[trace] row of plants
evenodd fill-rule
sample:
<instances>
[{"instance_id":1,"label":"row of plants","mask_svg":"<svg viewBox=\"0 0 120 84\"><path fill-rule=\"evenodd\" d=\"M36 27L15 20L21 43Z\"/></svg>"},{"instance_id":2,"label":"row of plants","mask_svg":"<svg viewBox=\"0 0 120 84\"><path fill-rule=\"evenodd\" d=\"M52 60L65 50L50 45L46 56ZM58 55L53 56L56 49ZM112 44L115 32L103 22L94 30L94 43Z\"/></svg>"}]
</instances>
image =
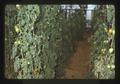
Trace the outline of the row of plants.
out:
<instances>
[{"instance_id":1,"label":"row of plants","mask_svg":"<svg viewBox=\"0 0 120 84\"><path fill-rule=\"evenodd\" d=\"M41 78L43 77L39 74L43 73L41 71L41 62L40 60L42 59L38 58L38 57L40 53L40 49L38 47L40 46L37 46L41 43L40 36L35 35L33 31L34 27L34 22L35 24L36 19L40 12L39 11L39 6L35 5L36 6L32 5L16 5L17 10L16 23L13 27L17 34L12 48L12 53L11 58L14 62L14 70L16 74L17 74L15 78L19 79L34 78Z\"/></svg>"},{"instance_id":2,"label":"row of plants","mask_svg":"<svg viewBox=\"0 0 120 84\"><path fill-rule=\"evenodd\" d=\"M89 40L90 41L92 46L91 50L91 54L90 55L91 61L90 61L92 66L91 71L96 78L99 79L110 79L115 78L115 38L114 40L115 34L115 10L113 5L101 5L103 6L99 6L94 12L93 21L92 21L94 33Z\"/></svg>"},{"instance_id":3,"label":"row of plants","mask_svg":"<svg viewBox=\"0 0 120 84\"><path fill-rule=\"evenodd\" d=\"M75 13L72 14L70 20L69 20L71 25L70 26L73 32L72 31L73 35L74 40L78 41L83 39L83 35L85 28L85 22L86 18L83 16L85 15L83 10L81 9L79 10L75 10Z\"/></svg>"},{"instance_id":4,"label":"row of plants","mask_svg":"<svg viewBox=\"0 0 120 84\"><path fill-rule=\"evenodd\" d=\"M15 9L16 13L11 16L14 16L14 20L10 18L6 18L5 21L6 22L10 20L15 24L11 24L13 26L9 26L11 30L9 31L14 33L8 35L7 27L5 27L6 31L5 30L6 38L9 39L13 42L11 43L9 41L4 45L9 46L8 44L12 44L11 45L10 49L6 47L5 51L10 50L10 58L9 60L13 61L13 71L15 75L14 77L8 77L7 75L7 78L21 79L51 79L55 78L56 74L58 74L58 72L62 71L63 64L73 51L74 46L73 45L74 41L75 41L79 40L77 36L81 33L82 33L84 26L84 19L80 19L84 16L80 11L73 14L72 18L69 18L69 20L66 19L63 13L65 13L58 10L60 9L60 5L15 5L17 6L13 5ZM74 19L75 19L79 22L77 25L75 20ZM6 11L7 14L12 13L7 11ZM4 25L10 24L11 23L9 22ZM80 31L76 32L78 28ZM9 38L11 37L14 38L14 39ZM70 20L72 19L75 21Z\"/></svg>"}]
</instances>

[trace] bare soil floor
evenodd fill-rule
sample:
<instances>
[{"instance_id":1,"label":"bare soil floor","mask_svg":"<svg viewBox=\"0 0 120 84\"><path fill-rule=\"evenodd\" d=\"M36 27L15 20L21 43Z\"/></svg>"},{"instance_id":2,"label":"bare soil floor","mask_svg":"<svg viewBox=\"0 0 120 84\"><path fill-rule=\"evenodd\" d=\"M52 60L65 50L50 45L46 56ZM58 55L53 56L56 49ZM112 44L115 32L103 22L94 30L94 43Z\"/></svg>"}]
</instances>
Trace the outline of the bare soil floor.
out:
<instances>
[{"instance_id":1,"label":"bare soil floor","mask_svg":"<svg viewBox=\"0 0 120 84\"><path fill-rule=\"evenodd\" d=\"M90 42L89 44L88 39L91 35L91 32L87 31L84 33L84 39L79 41L77 44L77 46L75 51L76 52L72 54L74 55L70 56L70 57L66 63L64 70L63 68L64 72L64 75L58 79L85 79L87 77L90 67L91 69L89 61L90 49Z\"/></svg>"}]
</instances>

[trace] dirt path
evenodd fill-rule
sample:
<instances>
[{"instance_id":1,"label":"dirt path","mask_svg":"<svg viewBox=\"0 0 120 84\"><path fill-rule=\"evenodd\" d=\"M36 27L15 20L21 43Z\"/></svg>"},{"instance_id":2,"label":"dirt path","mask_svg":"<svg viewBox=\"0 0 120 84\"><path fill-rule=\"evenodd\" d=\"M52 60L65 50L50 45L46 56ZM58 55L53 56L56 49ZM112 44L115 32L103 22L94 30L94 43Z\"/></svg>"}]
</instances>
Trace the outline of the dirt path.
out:
<instances>
[{"instance_id":1,"label":"dirt path","mask_svg":"<svg viewBox=\"0 0 120 84\"><path fill-rule=\"evenodd\" d=\"M63 77L59 78L62 79L85 79L88 74L88 70L90 69L89 60L90 49L90 45L88 41L89 36L90 38L91 33L85 32L84 36L84 40L83 40L79 42L78 41L77 47L75 52L71 57L70 55L70 60L69 58L65 67L64 72L65 72Z\"/></svg>"}]
</instances>

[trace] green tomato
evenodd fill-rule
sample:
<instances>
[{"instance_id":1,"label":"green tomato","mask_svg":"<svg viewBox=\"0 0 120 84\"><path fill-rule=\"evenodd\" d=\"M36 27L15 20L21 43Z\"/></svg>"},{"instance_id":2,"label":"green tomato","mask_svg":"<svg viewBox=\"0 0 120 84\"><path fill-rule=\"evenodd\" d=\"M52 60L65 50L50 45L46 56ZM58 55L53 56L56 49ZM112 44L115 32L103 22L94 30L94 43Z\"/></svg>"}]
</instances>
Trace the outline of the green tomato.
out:
<instances>
[{"instance_id":1,"label":"green tomato","mask_svg":"<svg viewBox=\"0 0 120 84\"><path fill-rule=\"evenodd\" d=\"M30 63L31 62L26 63L29 65Z\"/></svg>"},{"instance_id":2,"label":"green tomato","mask_svg":"<svg viewBox=\"0 0 120 84\"><path fill-rule=\"evenodd\" d=\"M13 44L17 45L22 43L19 41L14 41L16 42Z\"/></svg>"},{"instance_id":3,"label":"green tomato","mask_svg":"<svg viewBox=\"0 0 120 84\"><path fill-rule=\"evenodd\" d=\"M110 65L108 63L107 68L110 68Z\"/></svg>"},{"instance_id":4,"label":"green tomato","mask_svg":"<svg viewBox=\"0 0 120 84\"><path fill-rule=\"evenodd\" d=\"M20 28L19 30L18 26L15 25L15 30L18 34L20 32Z\"/></svg>"},{"instance_id":5,"label":"green tomato","mask_svg":"<svg viewBox=\"0 0 120 84\"><path fill-rule=\"evenodd\" d=\"M115 65L111 65L111 68L114 69L115 67Z\"/></svg>"},{"instance_id":6,"label":"green tomato","mask_svg":"<svg viewBox=\"0 0 120 84\"><path fill-rule=\"evenodd\" d=\"M14 44L17 45L17 41L16 40Z\"/></svg>"},{"instance_id":7,"label":"green tomato","mask_svg":"<svg viewBox=\"0 0 120 84\"><path fill-rule=\"evenodd\" d=\"M113 35L115 35L115 30L111 31L113 32Z\"/></svg>"},{"instance_id":8,"label":"green tomato","mask_svg":"<svg viewBox=\"0 0 120 84\"><path fill-rule=\"evenodd\" d=\"M16 6L17 9L20 9L20 5L18 3Z\"/></svg>"},{"instance_id":9,"label":"green tomato","mask_svg":"<svg viewBox=\"0 0 120 84\"><path fill-rule=\"evenodd\" d=\"M21 44L21 42L19 41L16 42L19 44Z\"/></svg>"},{"instance_id":10,"label":"green tomato","mask_svg":"<svg viewBox=\"0 0 120 84\"><path fill-rule=\"evenodd\" d=\"M108 40L105 40L104 43L108 43Z\"/></svg>"},{"instance_id":11,"label":"green tomato","mask_svg":"<svg viewBox=\"0 0 120 84\"><path fill-rule=\"evenodd\" d=\"M109 53L112 53L113 52L113 48L110 48L109 51Z\"/></svg>"}]
</instances>

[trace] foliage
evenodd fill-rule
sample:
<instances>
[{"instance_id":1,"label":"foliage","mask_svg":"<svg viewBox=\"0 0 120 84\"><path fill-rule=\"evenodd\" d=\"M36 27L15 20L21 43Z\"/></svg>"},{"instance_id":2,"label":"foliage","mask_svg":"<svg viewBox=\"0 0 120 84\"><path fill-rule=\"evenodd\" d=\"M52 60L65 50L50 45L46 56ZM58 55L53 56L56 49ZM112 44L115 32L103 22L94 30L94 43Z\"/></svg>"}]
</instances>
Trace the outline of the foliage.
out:
<instances>
[{"instance_id":1,"label":"foliage","mask_svg":"<svg viewBox=\"0 0 120 84\"><path fill-rule=\"evenodd\" d=\"M35 5L21 5L17 11L17 22L15 26L15 31L17 27L18 33L16 30L17 36L15 39L14 46L13 44L11 59L15 60L14 61L14 69L17 74L18 74L17 77L18 79L35 78L41 78L43 77L39 74L36 73L41 73L41 63L40 58L38 58L40 55L40 51L38 47L40 46L37 46L41 43L40 36L34 35L33 29L34 27L34 22L35 22L37 17L39 14L39 6Z\"/></svg>"},{"instance_id":2,"label":"foliage","mask_svg":"<svg viewBox=\"0 0 120 84\"><path fill-rule=\"evenodd\" d=\"M70 19L70 25L71 23L70 27L71 27L74 40L77 40L78 42L78 40L83 38L83 34L85 26L85 22L84 11L82 10L76 10L75 13L73 13Z\"/></svg>"},{"instance_id":3,"label":"foliage","mask_svg":"<svg viewBox=\"0 0 120 84\"><path fill-rule=\"evenodd\" d=\"M60 32L61 28L60 29L59 24L58 20L59 22L58 14L59 6L55 5L45 5L44 8L44 14L42 23L38 22L36 25L38 30L40 26L41 27L41 31L40 29L41 32L39 32L40 34L41 36L42 34L43 40L41 44L42 47L43 45L42 52L42 60L43 66L47 67L43 69L44 73L44 78L54 78L55 74L55 66L57 65L56 62L57 58L61 55L59 53L61 52L59 48L60 48L61 40L61 30Z\"/></svg>"},{"instance_id":4,"label":"foliage","mask_svg":"<svg viewBox=\"0 0 120 84\"><path fill-rule=\"evenodd\" d=\"M97 24L93 26L96 30L96 31L92 37L90 39L91 45L92 43L91 54L91 62L93 65L92 71L97 78L100 79L105 79L114 78L115 76L115 63L114 65L115 59L115 45L114 41L115 26L114 17L115 19L114 14L114 7L110 5L105 5L108 7L104 8L104 5L103 7L102 5L103 9L99 9L97 11L99 10L99 13L97 12L94 12L95 14L96 15L96 13L99 15L101 15L101 12L100 11L106 11L107 9L107 12L102 12L104 17L108 17L103 19L100 19L98 18L102 16L94 16L94 18L97 18L92 20L95 20L97 19L97 21L92 21L95 22L94 24ZM108 24L111 25L108 23L112 23L112 27L108 26ZM105 15L107 14L109 13L109 15ZM108 18L110 19L107 19ZM108 22L105 22L106 21Z\"/></svg>"},{"instance_id":5,"label":"foliage","mask_svg":"<svg viewBox=\"0 0 120 84\"><path fill-rule=\"evenodd\" d=\"M59 50L61 39L61 32L60 34L61 29L59 27L59 18L57 18L58 12L58 8L60 8L56 5L47 5L43 6L31 5L21 5L18 10L17 19L17 23L15 26L15 30L18 34L18 37L17 37L13 47L13 50L11 58L14 59L14 68L18 75L17 78L20 79L38 78L43 79L49 79L54 78L55 74L55 69L57 56L59 56L60 48ZM39 13L41 6L43 10L44 9L39 15ZM40 18L41 14L43 17L43 19Z\"/></svg>"}]
</instances>

